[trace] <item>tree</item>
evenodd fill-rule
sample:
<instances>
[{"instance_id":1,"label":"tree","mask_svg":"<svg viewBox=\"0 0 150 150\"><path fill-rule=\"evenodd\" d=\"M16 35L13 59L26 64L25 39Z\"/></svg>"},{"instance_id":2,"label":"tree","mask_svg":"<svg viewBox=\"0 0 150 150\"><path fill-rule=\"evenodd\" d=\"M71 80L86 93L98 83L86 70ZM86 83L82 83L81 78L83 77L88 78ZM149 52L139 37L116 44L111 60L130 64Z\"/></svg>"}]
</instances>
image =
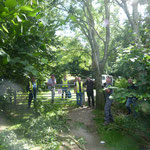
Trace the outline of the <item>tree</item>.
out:
<instances>
[{"instance_id":1,"label":"tree","mask_svg":"<svg viewBox=\"0 0 150 150\"><path fill-rule=\"evenodd\" d=\"M110 32L110 1L108 0L102 1L98 1L98 2L101 6L95 10L93 2L90 0L83 0L77 1L75 0L70 2L70 8L68 8L69 17L74 25L76 27L81 30L85 37L86 37L89 44L91 48L92 54L92 64L95 80L96 78L96 104L97 108L99 108L103 109L104 101L102 92L100 92L101 86L101 76L104 70L105 65L108 57L109 52ZM105 17L101 14L99 14L99 10L97 9L102 9L100 10L104 11ZM98 25L101 24L101 21L104 21L104 27Z\"/></svg>"},{"instance_id":2,"label":"tree","mask_svg":"<svg viewBox=\"0 0 150 150\"><path fill-rule=\"evenodd\" d=\"M57 63L53 71L57 76L58 79L58 77L62 78L64 74L68 74L68 73L72 75L73 76L80 76L83 78L84 78L88 75L87 74L91 76L92 71L91 65L92 61L91 59L90 50L88 46L87 45L83 45L78 38L80 38L76 35L75 37L61 37L60 40L62 44L57 50L56 53L56 59L57 59L56 63Z\"/></svg>"},{"instance_id":3,"label":"tree","mask_svg":"<svg viewBox=\"0 0 150 150\"><path fill-rule=\"evenodd\" d=\"M132 28L134 38L135 46L136 44L139 48L141 47L141 43L140 30L140 17L138 7L140 3L144 3L147 1L134 0L131 2L130 0L130 2L132 6L132 15L130 14L129 9L128 2L129 4L128 0L115 0L119 6L123 9L129 21Z\"/></svg>"},{"instance_id":4,"label":"tree","mask_svg":"<svg viewBox=\"0 0 150 150\"><path fill-rule=\"evenodd\" d=\"M47 10L48 5L41 1L29 1L3 0L0 4L1 12L0 16L0 20L2 23L0 27L0 36L2 37L0 40L0 57L2 61L0 63L0 68L2 71L0 74L0 79L6 79L21 83L25 82L24 78L28 75L32 75L40 77L45 75L41 73L45 68L45 74L50 73L49 66L55 58L53 57L54 53L53 48L56 45L58 45L58 41L55 35L55 30L59 25L51 19L56 17L57 13L56 10L52 11L52 5ZM54 1L49 1L50 4ZM50 14L48 16L44 14Z\"/></svg>"}]
</instances>

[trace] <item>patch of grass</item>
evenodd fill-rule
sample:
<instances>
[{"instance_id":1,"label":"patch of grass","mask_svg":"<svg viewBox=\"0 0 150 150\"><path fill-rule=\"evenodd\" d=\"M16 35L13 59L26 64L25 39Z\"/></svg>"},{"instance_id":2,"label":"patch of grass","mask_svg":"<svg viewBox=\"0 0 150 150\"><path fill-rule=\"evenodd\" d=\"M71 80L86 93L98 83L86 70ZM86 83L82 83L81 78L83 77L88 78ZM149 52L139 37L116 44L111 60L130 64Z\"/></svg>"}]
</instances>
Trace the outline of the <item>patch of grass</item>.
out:
<instances>
[{"instance_id":1,"label":"patch of grass","mask_svg":"<svg viewBox=\"0 0 150 150\"><path fill-rule=\"evenodd\" d=\"M128 131L127 133L126 129L124 130L121 125L124 125L126 121L126 123L127 123L125 118L120 116L115 120L116 122L107 126L103 126L104 119L104 113L97 110L95 110L94 113L96 117L95 116L95 120L97 124L98 128L98 132L100 136L102 141L105 141L107 147L112 150L140 150L140 144L142 144L143 143L139 143L139 139L136 139L134 136L128 135Z\"/></svg>"}]
</instances>

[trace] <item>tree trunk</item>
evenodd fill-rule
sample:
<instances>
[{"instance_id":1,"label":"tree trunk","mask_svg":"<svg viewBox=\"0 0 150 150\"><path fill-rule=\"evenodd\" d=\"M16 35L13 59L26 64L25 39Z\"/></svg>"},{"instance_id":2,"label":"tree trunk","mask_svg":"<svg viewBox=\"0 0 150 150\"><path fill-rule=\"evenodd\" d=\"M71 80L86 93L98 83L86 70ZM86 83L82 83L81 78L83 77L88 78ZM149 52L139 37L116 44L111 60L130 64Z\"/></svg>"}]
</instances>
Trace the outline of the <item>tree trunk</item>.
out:
<instances>
[{"instance_id":1,"label":"tree trunk","mask_svg":"<svg viewBox=\"0 0 150 150\"><path fill-rule=\"evenodd\" d=\"M109 0L105 0L105 14L108 24L106 27L106 37L105 41L97 31L95 27L94 17L92 13L92 0L83 0L84 5L83 8L84 15L86 19L84 21L82 17L78 23L80 26L82 31L87 38L91 47L92 53L92 62L93 74L95 78L96 92L96 108L103 110L104 108L104 97L101 85L101 79L105 64L108 57L108 50L110 38L110 30L109 21L110 15L109 6L108 6L110 2ZM103 55L101 54L100 53L100 49L99 40L102 40L104 43L104 55L102 60L100 62L100 55Z\"/></svg>"},{"instance_id":2,"label":"tree trunk","mask_svg":"<svg viewBox=\"0 0 150 150\"><path fill-rule=\"evenodd\" d=\"M102 110L104 109L104 104L105 102L103 93L101 83L101 78L102 80L101 76L98 75L100 74L96 72L96 108Z\"/></svg>"},{"instance_id":3,"label":"tree trunk","mask_svg":"<svg viewBox=\"0 0 150 150\"><path fill-rule=\"evenodd\" d=\"M135 42L136 44L137 42L137 45L140 49L141 42L140 41L140 37L139 22L139 17L138 6L138 2L132 4L133 12L133 31Z\"/></svg>"}]
</instances>

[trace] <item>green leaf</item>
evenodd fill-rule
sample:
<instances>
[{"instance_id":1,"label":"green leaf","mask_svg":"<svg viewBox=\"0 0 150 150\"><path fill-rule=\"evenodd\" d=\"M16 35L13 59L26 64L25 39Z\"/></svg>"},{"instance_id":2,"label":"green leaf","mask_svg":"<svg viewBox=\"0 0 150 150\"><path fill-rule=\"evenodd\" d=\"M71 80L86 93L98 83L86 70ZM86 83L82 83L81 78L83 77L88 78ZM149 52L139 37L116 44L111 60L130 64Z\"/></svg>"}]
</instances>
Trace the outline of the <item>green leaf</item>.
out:
<instances>
[{"instance_id":1,"label":"green leaf","mask_svg":"<svg viewBox=\"0 0 150 150\"><path fill-rule=\"evenodd\" d=\"M36 17L37 13L42 9L37 9L33 11L28 13L28 16L35 17Z\"/></svg>"},{"instance_id":2,"label":"green leaf","mask_svg":"<svg viewBox=\"0 0 150 150\"><path fill-rule=\"evenodd\" d=\"M70 16L70 19L74 22L76 22L77 18L74 16Z\"/></svg>"},{"instance_id":3,"label":"green leaf","mask_svg":"<svg viewBox=\"0 0 150 150\"><path fill-rule=\"evenodd\" d=\"M0 13L4 11L5 11L4 7L1 3L0 5Z\"/></svg>"},{"instance_id":4,"label":"green leaf","mask_svg":"<svg viewBox=\"0 0 150 150\"><path fill-rule=\"evenodd\" d=\"M48 59L42 58L41 61L46 64L48 63Z\"/></svg>"},{"instance_id":5,"label":"green leaf","mask_svg":"<svg viewBox=\"0 0 150 150\"><path fill-rule=\"evenodd\" d=\"M11 20L11 22L15 25L19 25L13 21L15 20Z\"/></svg>"},{"instance_id":6,"label":"green leaf","mask_svg":"<svg viewBox=\"0 0 150 150\"><path fill-rule=\"evenodd\" d=\"M39 27L43 27L44 26L42 22L39 22L39 25L38 23Z\"/></svg>"},{"instance_id":7,"label":"green leaf","mask_svg":"<svg viewBox=\"0 0 150 150\"><path fill-rule=\"evenodd\" d=\"M28 20L25 14L22 14L23 17L24 15L25 20Z\"/></svg>"},{"instance_id":8,"label":"green leaf","mask_svg":"<svg viewBox=\"0 0 150 150\"><path fill-rule=\"evenodd\" d=\"M27 66L23 69L31 73L36 76L38 73L38 71L31 65L29 65Z\"/></svg>"},{"instance_id":9,"label":"green leaf","mask_svg":"<svg viewBox=\"0 0 150 150\"><path fill-rule=\"evenodd\" d=\"M27 65L29 66L24 67L24 70L32 72L33 69L34 71L34 67L31 65Z\"/></svg>"},{"instance_id":10,"label":"green leaf","mask_svg":"<svg viewBox=\"0 0 150 150\"><path fill-rule=\"evenodd\" d=\"M11 64L14 64L20 62L20 57L16 57L11 59Z\"/></svg>"},{"instance_id":11,"label":"green leaf","mask_svg":"<svg viewBox=\"0 0 150 150\"><path fill-rule=\"evenodd\" d=\"M0 48L0 56L4 56L8 54L4 51L4 50Z\"/></svg>"},{"instance_id":12,"label":"green leaf","mask_svg":"<svg viewBox=\"0 0 150 150\"><path fill-rule=\"evenodd\" d=\"M9 33L6 27L2 24L3 29L8 33Z\"/></svg>"},{"instance_id":13,"label":"green leaf","mask_svg":"<svg viewBox=\"0 0 150 150\"><path fill-rule=\"evenodd\" d=\"M22 5L21 10L26 11L34 11L34 9L33 9L29 6L23 6Z\"/></svg>"},{"instance_id":14,"label":"green leaf","mask_svg":"<svg viewBox=\"0 0 150 150\"><path fill-rule=\"evenodd\" d=\"M6 0L5 2L5 6L9 8L13 8L16 7L17 3L17 1L15 0Z\"/></svg>"},{"instance_id":15,"label":"green leaf","mask_svg":"<svg viewBox=\"0 0 150 150\"><path fill-rule=\"evenodd\" d=\"M40 52L37 52L32 55L36 57L40 55Z\"/></svg>"},{"instance_id":16,"label":"green leaf","mask_svg":"<svg viewBox=\"0 0 150 150\"><path fill-rule=\"evenodd\" d=\"M29 11L28 16L32 17L36 17L37 12L30 12Z\"/></svg>"},{"instance_id":17,"label":"green leaf","mask_svg":"<svg viewBox=\"0 0 150 150\"><path fill-rule=\"evenodd\" d=\"M24 61L20 61L18 62L22 64L26 66L30 63L26 60Z\"/></svg>"},{"instance_id":18,"label":"green leaf","mask_svg":"<svg viewBox=\"0 0 150 150\"><path fill-rule=\"evenodd\" d=\"M24 0L17 0L17 1L20 5L24 5L25 0L24 2Z\"/></svg>"},{"instance_id":19,"label":"green leaf","mask_svg":"<svg viewBox=\"0 0 150 150\"><path fill-rule=\"evenodd\" d=\"M3 59L3 64L8 64L6 63L10 62L10 56L7 54Z\"/></svg>"}]
</instances>

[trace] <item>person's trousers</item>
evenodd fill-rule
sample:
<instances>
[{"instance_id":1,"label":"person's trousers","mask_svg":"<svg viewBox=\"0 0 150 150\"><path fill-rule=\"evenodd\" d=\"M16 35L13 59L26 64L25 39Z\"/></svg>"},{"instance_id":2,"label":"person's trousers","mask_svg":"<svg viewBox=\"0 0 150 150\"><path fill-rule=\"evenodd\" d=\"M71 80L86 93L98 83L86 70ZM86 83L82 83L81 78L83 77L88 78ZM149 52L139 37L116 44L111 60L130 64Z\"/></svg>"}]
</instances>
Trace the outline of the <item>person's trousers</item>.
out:
<instances>
[{"instance_id":1,"label":"person's trousers","mask_svg":"<svg viewBox=\"0 0 150 150\"><path fill-rule=\"evenodd\" d=\"M33 98L34 100L34 108L36 104L36 91L37 93L36 89L33 89L33 92L30 92L29 94L28 107L30 108L32 100Z\"/></svg>"},{"instance_id":2,"label":"person's trousers","mask_svg":"<svg viewBox=\"0 0 150 150\"><path fill-rule=\"evenodd\" d=\"M31 91L29 94L28 104L28 108L30 108L33 97L33 93Z\"/></svg>"},{"instance_id":3,"label":"person's trousers","mask_svg":"<svg viewBox=\"0 0 150 150\"><path fill-rule=\"evenodd\" d=\"M51 95L52 101L50 102L54 102L55 92L55 88L52 88L51 91Z\"/></svg>"},{"instance_id":4,"label":"person's trousers","mask_svg":"<svg viewBox=\"0 0 150 150\"><path fill-rule=\"evenodd\" d=\"M113 117L111 111L111 105L113 101L114 100L110 100L109 97L106 97L106 100L104 110L105 116L104 120L109 123L109 122L113 121Z\"/></svg>"},{"instance_id":5,"label":"person's trousers","mask_svg":"<svg viewBox=\"0 0 150 150\"><path fill-rule=\"evenodd\" d=\"M135 97L128 97L126 103L126 107L128 111L128 114L131 114L131 103L133 106L133 110L135 114L135 111L136 99Z\"/></svg>"},{"instance_id":6,"label":"person's trousers","mask_svg":"<svg viewBox=\"0 0 150 150\"><path fill-rule=\"evenodd\" d=\"M67 97L67 87L63 87L62 90L62 100L65 92L65 100Z\"/></svg>"},{"instance_id":7,"label":"person's trousers","mask_svg":"<svg viewBox=\"0 0 150 150\"><path fill-rule=\"evenodd\" d=\"M34 108L36 105L36 101L37 95L37 91L34 87L33 89L33 93L34 103Z\"/></svg>"},{"instance_id":8,"label":"person's trousers","mask_svg":"<svg viewBox=\"0 0 150 150\"><path fill-rule=\"evenodd\" d=\"M77 104L78 106L82 106L82 101L83 93L80 92L76 94L77 96Z\"/></svg>"},{"instance_id":9,"label":"person's trousers","mask_svg":"<svg viewBox=\"0 0 150 150\"><path fill-rule=\"evenodd\" d=\"M87 92L88 100L88 106L91 107L91 102L90 97L92 100L92 105L94 108L94 94L92 92L90 93Z\"/></svg>"}]
</instances>

